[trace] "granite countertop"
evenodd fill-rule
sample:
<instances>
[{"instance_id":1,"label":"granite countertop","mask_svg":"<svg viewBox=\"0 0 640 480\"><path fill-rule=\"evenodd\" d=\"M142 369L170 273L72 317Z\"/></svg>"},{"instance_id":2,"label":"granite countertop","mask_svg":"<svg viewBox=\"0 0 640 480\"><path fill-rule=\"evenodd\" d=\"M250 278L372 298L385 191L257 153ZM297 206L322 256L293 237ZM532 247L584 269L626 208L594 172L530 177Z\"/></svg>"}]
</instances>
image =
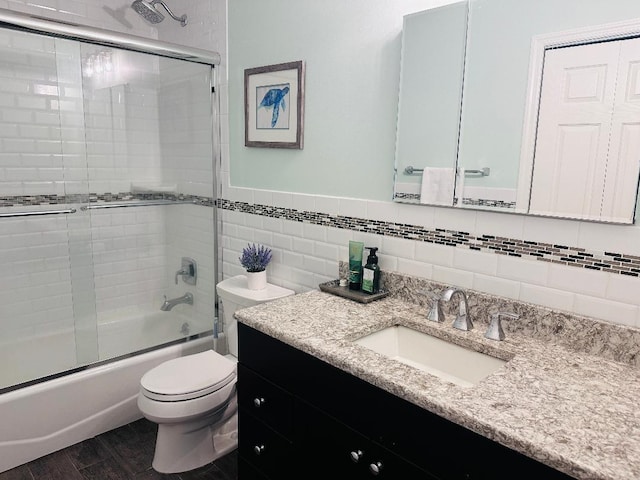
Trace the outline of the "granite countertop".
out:
<instances>
[{"instance_id":1,"label":"granite countertop","mask_svg":"<svg viewBox=\"0 0 640 480\"><path fill-rule=\"evenodd\" d=\"M559 470L580 479L638 480L640 474L640 372L633 366L569 349L559 344L515 333L507 333L507 338L501 342L484 339L484 324L466 333L453 329L450 320L440 324L426 321L424 308L397 298L389 297L366 305L318 291L313 291L238 311L234 315L241 322L333 365L402 398ZM474 386L462 387L386 357L352 342L359 337L394 324L404 325L509 361L497 371Z\"/></svg>"}]
</instances>

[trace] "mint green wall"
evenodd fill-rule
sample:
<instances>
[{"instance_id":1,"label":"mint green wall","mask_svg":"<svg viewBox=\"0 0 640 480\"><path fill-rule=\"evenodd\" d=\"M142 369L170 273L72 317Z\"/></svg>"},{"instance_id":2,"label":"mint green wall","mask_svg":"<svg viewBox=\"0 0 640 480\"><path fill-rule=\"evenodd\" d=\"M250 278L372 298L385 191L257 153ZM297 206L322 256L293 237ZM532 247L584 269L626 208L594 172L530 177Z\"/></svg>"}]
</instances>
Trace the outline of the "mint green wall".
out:
<instances>
[{"instance_id":1,"label":"mint green wall","mask_svg":"<svg viewBox=\"0 0 640 480\"><path fill-rule=\"evenodd\" d=\"M594 25L623 21L640 17L640 1L631 0L471 0L468 33L467 61L465 72L459 155L459 164L467 168L491 167L491 176L482 178L468 178L465 182L467 186L475 185L490 187L517 188L523 123L525 112L531 42L531 36L564 31Z\"/></svg>"},{"instance_id":2,"label":"mint green wall","mask_svg":"<svg viewBox=\"0 0 640 480\"><path fill-rule=\"evenodd\" d=\"M392 196L402 23L403 15L451 2L448 0L229 0L228 5L229 121L230 177L232 186L378 200L391 200ZM303 150L248 148L244 146L244 69L298 60L306 61L305 129Z\"/></svg>"}]
</instances>

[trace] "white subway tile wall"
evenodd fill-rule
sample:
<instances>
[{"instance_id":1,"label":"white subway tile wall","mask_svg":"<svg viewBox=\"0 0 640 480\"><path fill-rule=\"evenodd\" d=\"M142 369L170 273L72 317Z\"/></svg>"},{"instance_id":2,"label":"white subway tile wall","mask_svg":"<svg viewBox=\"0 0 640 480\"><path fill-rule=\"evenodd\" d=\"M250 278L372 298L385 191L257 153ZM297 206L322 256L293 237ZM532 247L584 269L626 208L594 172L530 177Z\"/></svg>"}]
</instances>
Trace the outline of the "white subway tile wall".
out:
<instances>
[{"instance_id":1,"label":"white subway tile wall","mask_svg":"<svg viewBox=\"0 0 640 480\"><path fill-rule=\"evenodd\" d=\"M130 191L131 183L173 185L181 193L213 198L214 187L211 109L209 105L210 68L110 49L0 29L0 47L3 59L0 65L0 197L20 195L60 195ZM86 333L84 320L92 317L103 323L142 307L158 311L165 293L169 298L183 294L188 288L194 295L192 333L213 328L215 266L214 208L182 205L178 206L80 212L73 217L50 217L22 219L2 219L0 234L0 265L12 274L3 277L0 294L0 338L3 343L29 338L48 337L57 332L70 332L80 324ZM186 4L191 26L187 30L169 19L156 27L149 25L130 8L130 1L114 7L95 0L0 0L0 7L51 18L214 50L226 51L226 9L224 0ZM109 77L81 76L80 61L109 50L117 71ZM197 259L199 270L198 286L173 283L183 255ZM72 338L71 356L82 361L96 347L74 348ZM226 90L226 73L218 74L218 80ZM84 230L80 216L89 222ZM77 298L80 292L92 301ZM70 265L70 248L75 258Z\"/></svg>"},{"instance_id":2,"label":"white subway tile wall","mask_svg":"<svg viewBox=\"0 0 640 480\"><path fill-rule=\"evenodd\" d=\"M67 230L67 223L64 217L19 218L3 218L0 233L0 264L5 273L0 280L0 300L2 321L0 339L3 345L17 338L45 335L61 330L67 330L73 328L73 306L71 286L71 276Z\"/></svg>"},{"instance_id":3,"label":"white subway tile wall","mask_svg":"<svg viewBox=\"0 0 640 480\"><path fill-rule=\"evenodd\" d=\"M472 250L463 245L453 246L377 235L283 219L278 223L264 221L267 217L223 209L223 272L225 277L243 273L237 259L243 246L248 242L263 240L275 250L274 262L268 269L270 281L300 292L317 288L319 283L338 278L337 263L332 260L337 251L337 260L348 260L347 246L349 239L364 240L367 245L379 246L380 264L383 268L522 301L622 324L640 326L640 298L637 294L640 278L603 271L597 271L523 258ZM413 225L419 225L418 211L425 209L428 226L435 210L435 228L466 232L473 236L493 235L526 240L556 243L565 242L571 247L577 246L578 233L584 224L580 222L487 212L459 211L450 209L389 203L384 208L384 215L376 215L376 219L389 222L399 222L403 219L415 218ZM620 236L635 238L640 232L638 225L621 227L602 224L587 224L584 230L590 233L580 238L580 247L602 251L608 245L602 239L612 231ZM253 203L255 198L264 199L269 192L252 192L248 189L231 187L227 185L225 200ZM317 196L315 200L316 212L337 214L338 198ZM611 244L627 246L616 253L640 256L640 242L626 242L612 237ZM266 242L277 234L277 244ZM292 194L293 204L297 205L297 194ZM318 209L325 204L330 211ZM526 236L533 231L532 238ZM221 180L228 183L228 177Z\"/></svg>"},{"instance_id":4,"label":"white subway tile wall","mask_svg":"<svg viewBox=\"0 0 640 480\"><path fill-rule=\"evenodd\" d=\"M159 130L160 158L162 162L163 183L175 184L180 193L209 197L214 196L214 180L212 140L213 130L211 104L209 100L211 83L211 70L203 65L186 63L164 58L160 60L161 79L162 83L158 89Z\"/></svg>"},{"instance_id":5,"label":"white subway tile wall","mask_svg":"<svg viewBox=\"0 0 640 480\"><path fill-rule=\"evenodd\" d=\"M0 91L3 107L0 111L0 128L3 134L0 138L0 188L3 195L65 194L62 181L63 164L60 115L60 107L73 100L58 82L56 72L55 40L40 36L30 36L25 33L4 31L0 36L0 49L3 53L3 61L0 65ZM49 95L49 90L56 92L53 96Z\"/></svg>"},{"instance_id":6,"label":"white subway tile wall","mask_svg":"<svg viewBox=\"0 0 640 480\"><path fill-rule=\"evenodd\" d=\"M165 211L173 207L141 207L128 209L111 209L91 211L91 248L93 252L93 265L95 277L95 294L97 317L99 323L104 323L158 309L162 302L162 296L169 284L169 278L166 271L167 243L165 237Z\"/></svg>"}]
</instances>

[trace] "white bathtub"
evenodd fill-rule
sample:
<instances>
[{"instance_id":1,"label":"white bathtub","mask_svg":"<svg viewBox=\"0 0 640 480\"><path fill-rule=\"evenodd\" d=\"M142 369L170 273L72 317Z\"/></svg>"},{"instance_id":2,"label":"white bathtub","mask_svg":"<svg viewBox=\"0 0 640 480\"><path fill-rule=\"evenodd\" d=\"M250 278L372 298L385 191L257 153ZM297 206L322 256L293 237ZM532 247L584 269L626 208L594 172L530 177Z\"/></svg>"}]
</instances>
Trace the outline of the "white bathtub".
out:
<instances>
[{"instance_id":1,"label":"white bathtub","mask_svg":"<svg viewBox=\"0 0 640 480\"><path fill-rule=\"evenodd\" d=\"M141 376L151 368L169 359L203 351L214 346L211 335L202 338L166 347L97 366L0 395L0 473L14 467L136 420L142 417L137 408L137 397ZM125 344L133 337L143 338L144 342L138 349L146 348L157 321L146 318L139 322L117 322L112 325L99 327L102 338L101 358L110 357L124 353ZM173 328L164 329L160 327L155 330L161 337ZM123 335L118 334L122 328Z\"/></svg>"}]
</instances>

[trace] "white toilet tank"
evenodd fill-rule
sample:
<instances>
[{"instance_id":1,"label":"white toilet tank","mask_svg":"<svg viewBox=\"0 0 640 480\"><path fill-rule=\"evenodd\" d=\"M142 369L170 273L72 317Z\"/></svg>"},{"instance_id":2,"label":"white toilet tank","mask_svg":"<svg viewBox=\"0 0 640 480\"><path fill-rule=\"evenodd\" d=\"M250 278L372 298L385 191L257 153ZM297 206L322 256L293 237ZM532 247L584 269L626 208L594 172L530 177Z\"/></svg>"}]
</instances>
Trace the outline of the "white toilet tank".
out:
<instances>
[{"instance_id":1,"label":"white toilet tank","mask_svg":"<svg viewBox=\"0 0 640 480\"><path fill-rule=\"evenodd\" d=\"M223 330L227 338L230 355L237 357L238 353L237 321L233 316L236 310L260 304L295 294L296 293L292 290L267 283L267 286L261 290L249 290L247 287L247 279L245 275L239 275L224 280L218 283L216 287L217 294L222 301L223 307Z\"/></svg>"}]
</instances>

